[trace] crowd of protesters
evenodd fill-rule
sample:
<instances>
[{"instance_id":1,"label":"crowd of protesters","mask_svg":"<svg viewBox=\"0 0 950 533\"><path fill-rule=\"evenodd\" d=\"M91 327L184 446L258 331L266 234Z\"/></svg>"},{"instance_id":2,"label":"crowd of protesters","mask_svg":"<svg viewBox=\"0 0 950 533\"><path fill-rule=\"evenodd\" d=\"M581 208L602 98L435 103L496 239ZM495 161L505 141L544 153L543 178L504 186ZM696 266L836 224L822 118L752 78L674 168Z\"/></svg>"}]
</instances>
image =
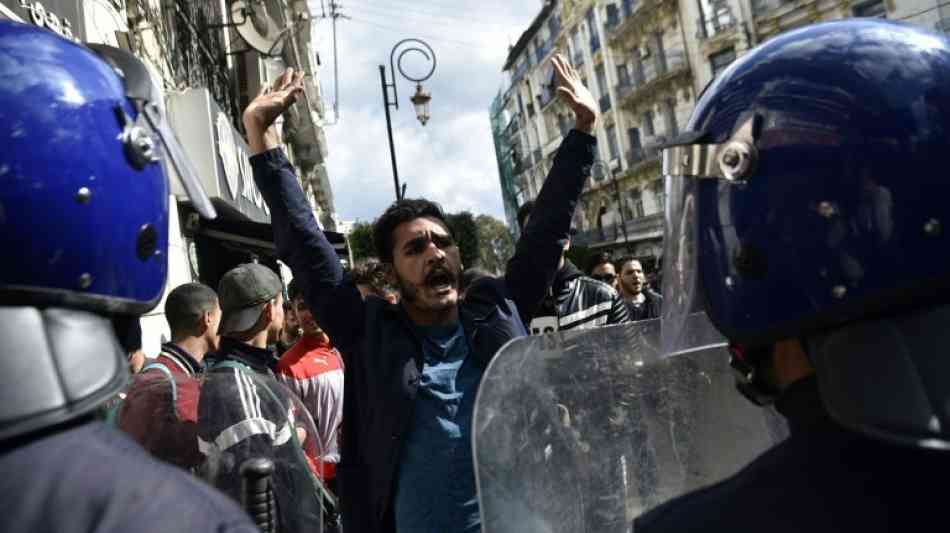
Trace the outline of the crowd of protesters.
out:
<instances>
[{"instance_id":1,"label":"crowd of protesters","mask_svg":"<svg viewBox=\"0 0 950 533\"><path fill-rule=\"evenodd\" d=\"M28 294L36 307L11 308L9 323L25 325L14 337L33 337L57 370L24 377L21 367L9 367L5 383L14 391L5 420L28 420L5 426L20 431L27 445L5 458L13 466L37 455L63 462L58 471L100 479L97 488L107 491L133 486L125 480L131 473L142 478L112 518L129 530L129 520L151 516L140 489L158 505L170 494L194 497L188 515L168 529L187 531L211 522L219 531L246 531L250 524L234 503L240 503L258 527L288 532L345 529L349 532L479 532L480 516L471 443L474 405L483 372L502 345L521 336L630 322L630 309L648 306L646 297L585 275L567 259L571 220L594 159L597 104L573 67L560 54L553 58L558 93L575 113L575 127L566 135L539 196L518 213L524 231L502 276L462 265L458 244L440 206L428 199L401 199L389 206L373 226L377 259L344 272L337 253L318 226L273 125L303 90L302 75L289 69L248 105L243 116L254 180L269 208L277 253L293 274L289 285L270 267L253 261L224 272L216 288L193 282L172 288L163 306L171 337L154 360L144 357L139 316L160 301L168 275L145 261L150 257L165 257L167 244L148 230L167 226L162 208L148 225L131 216L121 227L140 228L134 241L116 243L139 253L134 263L83 256L84 264L97 264L107 281L135 272L151 284L134 292L119 282L101 290L92 274L81 275L82 292L60 288ZM153 128L201 215L213 216L214 210L174 139L164 137L160 106L151 101L147 70L125 51L100 46L94 53L42 34L31 36L73 58L68 75L82 86L96 73L95 91L110 90L109 125L128 98L147 119L134 128ZM134 166L124 160L108 170L135 173L147 169L155 198L167 198L167 177L147 143L132 142L135 132L104 136L123 145ZM13 504L27 530L70 530L62 525L29 527L47 518L31 512L47 497L39 491L34 499ZM64 451L83 445L90 457L109 456L85 473ZM84 175L101 174L91 160L75 160L75 150L61 155L63 167L83 167ZM7 66L27 64L11 40L0 47ZM62 345L92 361L84 368L63 363ZM135 450L92 416L103 418L142 446ZM193 475L202 478L230 498L194 485ZM41 318L51 297L65 309ZM51 428L52 440L33 442L42 428ZM34 391L51 392L45 402L29 402ZM16 34L33 30L0 25L0 31ZM33 274L26 268L13 273L26 278ZM642 274L631 286L643 291ZM92 514L110 515L104 506ZM38 386L23 388L29 377Z\"/></svg>"},{"instance_id":2,"label":"crowd of protesters","mask_svg":"<svg viewBox=\"0 0 950 533\"><path fill-rule=\"evenodd\" d=\"M660 297L647 288L640 262L628 257L614 264L605 253L594 258L585 276L565 255L570 248L570 220L593 157L595 106L571 67L558 57L554 59L562 89L578 118L577 128L566 138L538 200L525 203L517 215L524 233L502 277L474 267L464 270L453 234L439 205L423 199L397 201L376 221L374 229L377 257L344 273L335 252L317 226L274 133L272 123L296 97L301 79L290 70L248 107L244 117L250 143L255 180L271 210L278 254L295 276L286 288L276 272L259 263L243 264L224 274L216 291L197 282L181 286L170 292L164 308L172 336L155 361L133 369L136 378L114 409L116 424L160 459L204 476L237 501L242 501L240 465L258 455L274 458L276 483L296 488L275 493L281 526L292 532L327 524L327 507L341 510L347 531L479 531L480 523L470 442L475 393L486 365L506 340L523 335L605 326L657 317ZM329 497L299 498L308 487Z\"/></svg>"}]
</instances>

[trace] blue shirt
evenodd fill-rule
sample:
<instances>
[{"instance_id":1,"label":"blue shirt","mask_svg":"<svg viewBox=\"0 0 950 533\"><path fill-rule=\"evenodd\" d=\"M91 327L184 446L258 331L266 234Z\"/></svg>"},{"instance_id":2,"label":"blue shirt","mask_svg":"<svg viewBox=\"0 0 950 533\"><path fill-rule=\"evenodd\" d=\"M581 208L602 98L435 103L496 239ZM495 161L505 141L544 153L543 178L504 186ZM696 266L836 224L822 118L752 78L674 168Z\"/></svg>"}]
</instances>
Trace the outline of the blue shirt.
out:
<instances>
[{"instance_id":1,"label":"blue shirt","mask_svg":"<svg viewBox=\"0 0 950 533\"><path fill-rule=\"evenodd\" d=\"M476 363L468 360L470 349L461 324L447 326L419 327L423 341L424 363L414 407L412 423L402 449L395 498L396 533L480 532L480 522L471 445L471 431L474 402L482 371Z\"/></svg>"}]
</instances>

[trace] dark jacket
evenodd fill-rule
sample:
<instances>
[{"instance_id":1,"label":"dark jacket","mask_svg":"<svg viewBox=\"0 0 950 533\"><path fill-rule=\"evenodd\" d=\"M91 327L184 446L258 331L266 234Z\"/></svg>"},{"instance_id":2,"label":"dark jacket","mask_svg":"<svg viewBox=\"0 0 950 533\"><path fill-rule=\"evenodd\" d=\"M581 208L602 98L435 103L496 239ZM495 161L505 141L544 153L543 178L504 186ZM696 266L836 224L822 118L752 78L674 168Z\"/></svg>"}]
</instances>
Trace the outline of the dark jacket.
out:
<instances>
[{"instance_id":1,"label":"dark jacket","mask_svg":"<svg viewBox=\"0 0 950 533\"><path fill-rule=\"evenodd\" d=\"M241 501L242 479L239 468L246 460L262 457L274 461L273 484L280 528L288 532L317 531L322 523L322 499L310 471L310 463L301 451L292 417L294 408L289 391L277 382L269 366L273 360L273 352L252 346L224 336L214 357L215 364L206 371L198 407L198 444L205 461L199 469L201 475L213 485L236 500Z\"/></svg>"},{"instance_id":2,"label":"dark jacket","mask_svg":"<svg viewBox=\"0 0 950 533\"><path fill-rule=\"evenodd\" d=\"M911 523L934 524L943 523L946 496L942 489L950 473L950 453L888 444L844 429L830 419L822 406L816 379L810 378L792 385L776 405L789 422L791 437L758 458L737 474L722 482L675 499L658 507L635 521L632 529L638 533L733 532L851 532L870 533L912 530Z\"/></svg>"},{"instance_id":3,"label":"dark jacket","mask_svg":"<svg viewBox=\"0 0 950 533\"><path fill-rule=\"evenodd\" d=\"M629 301L624 300L631 321L635 321L659 318L661 316L662 302L662 296L648 288L645 288L641 291L645 298L644 302L639 307Z\"/></svg>"},{"instance_id":4,"label":"dark jacket","mask_svg":"<svg viewBox=\"0 0 950 533\"><path fill-rule=\"evenodd\" d=\"M551 287L537 312L536 317L557 316L558 330L582 329L630 322L624 302L617 292L610 285L586 276L565 258L564 264L558 271ZM531 334L544 333L534 323L531 328Z\"/></svg>"},{"instance_id":5,"label":"dark jacket","mask_svg":"<svg viewBox=\"0 0 950 533\"><path fill-rule=\"evenodd\" d=\"M271 211L272 223L279 255L304 287L307 301L316 318L344 357L346 369L341 463L337 473L345 530L349 533L393 531L392 508L393 485L403 440L411 420L413 404L423 365L423 347L402 307L371 297L364 303L354 285L343 277L337 254L319 229L292 170L281 151L273 150L251 157L255 180ZM591 164L596 138L573 130L562 143L552 169L536 201L535 211L502 278L485 278L475 282L460 305L460 317L475 362L483 368L505 342L527 333L519 315L532 315L553 280L576 205Z\"/></svg>"},{"instance_id":6,"label":"dark jacket","mask_svg":"<svg viewBox=\"0 0 950 533\"><path fill-rule=\"evenodd\" d=\"M238 505L205 483L175 467L158 461L124 434L100 422L82 421L69 427L57 428L18 443L5 442L0 449L0 498L5 506L0 528L5 532L53 533L124 532L232 532L253 533L259 531Z\"/></svg>"}]
</instances>

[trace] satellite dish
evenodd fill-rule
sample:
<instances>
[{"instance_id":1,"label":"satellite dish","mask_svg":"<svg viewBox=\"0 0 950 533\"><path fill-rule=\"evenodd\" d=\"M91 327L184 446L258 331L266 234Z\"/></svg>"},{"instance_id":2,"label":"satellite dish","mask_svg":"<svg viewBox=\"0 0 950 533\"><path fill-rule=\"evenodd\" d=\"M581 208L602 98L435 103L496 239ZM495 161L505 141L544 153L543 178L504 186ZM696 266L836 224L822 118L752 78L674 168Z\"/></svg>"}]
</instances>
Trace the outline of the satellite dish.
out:
<instances>
[{"instance_id":1,"label":"satellite dish","mask_svg":"<svg viewBox=\"0 0 950 533\"><path fill-rule=\"evenodd\" d=\"M269 15L263 1L257 0L246 1L237 0L232 5L231 15L233 21L241 21L235 23L235 29L248 45L262 54L269 56L281 55L287 30L281 30L277 23Z\"/></svg>"}]
</instances>

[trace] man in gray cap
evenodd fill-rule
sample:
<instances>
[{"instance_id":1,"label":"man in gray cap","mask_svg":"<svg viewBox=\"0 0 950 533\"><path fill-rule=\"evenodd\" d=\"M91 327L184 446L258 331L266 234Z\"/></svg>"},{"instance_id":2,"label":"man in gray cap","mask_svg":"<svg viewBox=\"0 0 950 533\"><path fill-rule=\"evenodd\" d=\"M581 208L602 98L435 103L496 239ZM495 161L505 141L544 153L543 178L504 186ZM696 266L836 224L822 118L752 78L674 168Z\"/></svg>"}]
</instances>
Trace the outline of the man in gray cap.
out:
<instances>
[{"instance_id":1,"label":"man in gray cap","mask_svg":"<svg viewBox=\"0 0 950 533\"><path fill-rule=\"evenodd\" d=\"M216 361L233 360L248 366L250 370L267 373L274 356L266 347L276 343L284 326L283 295L283 285L276 273L266 266L252 263L240 265L226 273L219 283L218 292L222 313L219 334L222 338L219 352L215 356Z\"/></svg>"},{"instance_id":2,"label":"man in gray cap","mask_svg":"<svg viewBox=\"0 0 950 533\"><path fill-rule=\"evenodd\" d=\"M219 282L218 293L222 316L219 328L220 348L205 375L198 407L198 444L204 459L199 473L208 481L240 502L241 496L240 466L249 458L269 458L275 463L274 484L278 521L284 531L319 530L322 512L306 459L299 449L300 441L308 437L294 431L290 395L275 379L271 368L276 359L268 347L276 342L284 325L283 284L274 271L261 264L243 264L227 272ZM311 497L302 496L305 490Z\"/></svg>"}]
</instances>

